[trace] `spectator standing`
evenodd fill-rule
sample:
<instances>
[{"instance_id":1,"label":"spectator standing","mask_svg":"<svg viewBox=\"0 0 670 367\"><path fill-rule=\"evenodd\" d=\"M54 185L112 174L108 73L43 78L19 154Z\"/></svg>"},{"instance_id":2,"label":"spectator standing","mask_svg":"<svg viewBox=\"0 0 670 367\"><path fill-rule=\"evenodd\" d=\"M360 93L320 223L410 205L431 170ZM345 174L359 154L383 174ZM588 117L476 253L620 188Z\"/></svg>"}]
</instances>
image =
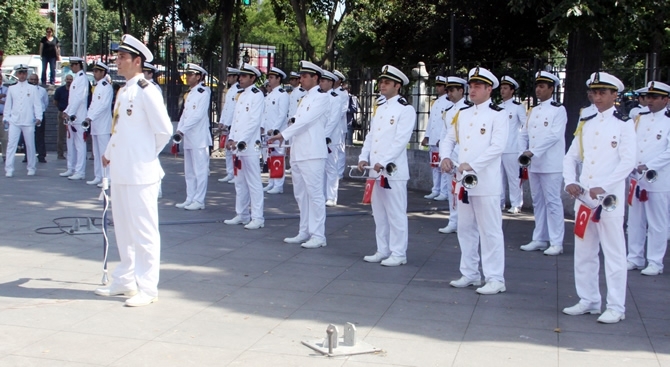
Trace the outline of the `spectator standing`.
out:
<instances>
[{"instance_id":1,"label":"spectator standing","mask_svg":"<svg viewBox=\"0 0 670 367\"><path fill-rule=\"evenodd\" d=\"M49 84L55 85L56 65L56 61L60 60L60 44L58 38L54 36L54 31L52 27L46 27L46 35L41 39L39 47L39 52L42 62L42 74L41 76L42 84L47 84L47 63L50 69Z\"/></svg>"},{"instance_id":2,"label":"spectator standing","mask_svg":"<svg viewBox=\"0 0 670 367\"><path fill-rule=\"evenodd\" d=\"M65 153L67 130L67 121L64 120L62 113L67 107L69 96L69 91L73 78L72 74L65 77L65 84L57 88L54 95L54 105L56 105L58 109L57 120L58 124L57 131L57 159L66 160L64 153Z\"/></svg>"},{"instance_id":3,"label":"spectator standing","mask_svg":"<svg viewBox=\"0 0 670 367\"><path fill-rule=\"evenodd\" d=\"M40 118L43 123L40 125L35 127L35 137L34 135L36 151L38 156L38 161L41 163L46 163L46 157L45 132L45 123L44 114L48 106L48 97L46 89L38 85L40 80L36 74L31 74L28 79L29 84L35 85L38 90L38 99L41 106L42 114Z\"/></svg>"}]
</instances>

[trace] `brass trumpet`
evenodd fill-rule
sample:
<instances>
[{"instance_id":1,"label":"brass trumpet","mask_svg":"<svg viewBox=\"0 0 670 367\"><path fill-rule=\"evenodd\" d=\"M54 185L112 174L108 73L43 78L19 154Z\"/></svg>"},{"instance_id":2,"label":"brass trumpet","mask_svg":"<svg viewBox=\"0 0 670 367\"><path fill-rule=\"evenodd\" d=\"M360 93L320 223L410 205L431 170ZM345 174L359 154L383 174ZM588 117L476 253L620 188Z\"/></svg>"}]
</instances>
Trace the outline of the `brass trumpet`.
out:
<instances>
[{"instance_id":1,"label":"brass trumpet","mask_svg":"<svg viewBox=\"0 0 670 367\"><path fill-rule=\"evenodd\" d=\"M90 121L87 119L83 121L81 125L84 130L84 131L88 131L90 127Z\"/></svg>"},{"instance_id":2,"label":"brass trumpet","mask_svg":"<svg viewBox=\"0 0 670 367\"><path fill-rule=\"evenodd\" d=\"M173 135L172 140L174 144L181 144L183 140L183 135L178 133L177 133Z\"/></svg>"},{"instance_id":3,"label":"brass trumpet","mask_svg":"<svg viewBox=\"0 0 670 367\"><path fill-rule=\"evenodd\" d=\"M615 210L617 206L618 200L616 195L612 194L603 194L597 195L595 200L590 197L587 189L582 186L577 184L580 188L580 194L573 199L578 200L593 209L597 208L598 206L602 206L602 209L607 212L610 212ZM566 192L568 191L564 189Z\"/></svg>"},{"instance_id":4,"label":"brass trumpet","mask_svg":"<svg viewBox=\"0 0 670 367\"><path fill-rule=\"evenodd\" d=\"M641 175L648 183L652 183L656 181L658 178L658 174L656 170L647 169L642 172Z\"/></svg>"},{"instance_id":5,"label":"brass trumpet","mask_svg":"<svg viewBox=\"0 0 670 367\"><path fill-rule=\"evenodd\" d=\"M471 173L467 173L465 171L461 179L462 180L459 180L466 189L472 189L476 187L478 183L478 178L475 173L469 172Z\"/></svg>"},{"instance_id":6,"label":"brass trumpet","mask_svg":"<svg viewBox=\"0 0 670 367\"><path fill-rule=\"evenodd\" d=\"M384 169L389 176L392 176L396 174L397 172L397 167L395 163L391 162L384 167Z\"/></svg>"},{"instance_id":7,"label":"brass trumpet","mask_svg":"<svg viewBox=\"0 0 670 367\"><path fill-rule=\"evenodd\" d=\"M237 143L237 151L240 153L245 152L247 149L247 143L243 141L241 141ZM256 140L255 144L254 145L254 150L259 151L261 150L262 144L260 140Z\"/></svg>"},{"instance_id":8,"label":"brass trumpet","mask_svg":"<svg viewBox=\"0 0 670 367\"><path fill-rule=\"evenodd\" d=\"M360 178L364 179L367 178L369 171L374 167L370 166L364 166L364 167L363 171L358 171L362 173L360 174L354 174L354 170L355 170L359 169L357 165L350 165L349 168L350 168L349 175L350 178Z\"/></svg>"},{"instance_id":9,"label":"brass trumpet","mask_svg":"<svg viewBox=\"0 0 670 367\"><path fill-rule=\"evenodd\" d=\"M525 168L530 166L531 162L531 157L524 155L523 154L519 156L518 161L519 164L521 168Z\"/></svg>"}]
</instances>

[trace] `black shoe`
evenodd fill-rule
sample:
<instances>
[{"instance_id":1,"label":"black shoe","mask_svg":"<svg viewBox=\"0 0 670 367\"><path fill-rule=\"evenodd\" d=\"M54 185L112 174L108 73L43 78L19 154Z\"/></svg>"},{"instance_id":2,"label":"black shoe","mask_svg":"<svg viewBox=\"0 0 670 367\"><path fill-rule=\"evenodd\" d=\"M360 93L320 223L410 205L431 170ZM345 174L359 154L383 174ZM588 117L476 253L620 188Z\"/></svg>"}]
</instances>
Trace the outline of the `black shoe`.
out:
<instances>
[{"instance_id":1,"label":"black shoe","mask_svg":"<svg viewBox=\"0 0 670 367\"><path fill-rule=\"evenodd\" d=\"M38 162L41 163L47 163L46 159L44 158L38 158Z\"/></svg>"},{"instance_id":2,"label":"black shoe","mask_svg":"<svg viewBox=\"0 0 670 367\"><path fill-rule=\"evenodd\" d=\"M24 163L28 162L27 161L27 158L25 158L21 161Z\"/></svg>"}]
</instances>

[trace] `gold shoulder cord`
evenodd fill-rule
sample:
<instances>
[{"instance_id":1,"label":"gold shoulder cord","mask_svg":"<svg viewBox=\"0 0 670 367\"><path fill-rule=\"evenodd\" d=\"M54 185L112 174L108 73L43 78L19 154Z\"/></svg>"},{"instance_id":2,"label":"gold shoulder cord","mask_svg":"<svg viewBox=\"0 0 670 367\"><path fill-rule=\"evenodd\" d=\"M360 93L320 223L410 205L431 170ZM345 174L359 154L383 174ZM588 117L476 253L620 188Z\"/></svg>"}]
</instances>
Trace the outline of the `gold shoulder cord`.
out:
<instances>
[{"instance_id":1,"label":"gold shoulder cord","mask_svg":"<svg viewBox=\"0 0 670 367\"><path fill-rule=\"evenodd\" d=\"M638 126L640 121L641 115L638 114L635 119L635 130L637 133Z\"/></svg>"},{"instance_id":2,"label":"gold shoulder cord","mask_svg":"<svg viewBox=\"0 0 670 367\"><path fill-rule=\"evenodd\" d=\"M580 147L579 148L580 158L582 162L584 159L583 137L583 127L585 123L585 121L580 121L574 133L574 136L577 136L579 140Z\"/></svg>"},{"instance_id":3,"label":"gold shoulder cord","mask_svg":"<svg viewBox=\"0 0 670 367\"><path fill-rule=\"evenodd\" d=\"M529 122L533 107L530 107L527 112L527 118L526 125L526 129L528 129L528 126Z\"/></svg>"},{"instance_id":4,"label":"gold shoulder cord","mask_svg":"<svg viewBox=\"0 0 670 367\"><path fill-rule=\"evenodd\" d=\"M115 108L113 114L112 126L111 135L115 134L115 128L118 121L119 115L120 101L119 96L121 92L120 88L119 91L117 91Z\"/></svg>"},{"instance_id":5,"label":"gold shoulder cord","mask_svg":"<svg viewBox=\"0 0 670 367\"><path fill-rule=\"evenodd\" d=\"M451 125L453 125L455 130L456 143L459 144L459 134L458 125L457 121L460 114L460 109L456 114L452 120Z\"/></svg>"}]
</instances>

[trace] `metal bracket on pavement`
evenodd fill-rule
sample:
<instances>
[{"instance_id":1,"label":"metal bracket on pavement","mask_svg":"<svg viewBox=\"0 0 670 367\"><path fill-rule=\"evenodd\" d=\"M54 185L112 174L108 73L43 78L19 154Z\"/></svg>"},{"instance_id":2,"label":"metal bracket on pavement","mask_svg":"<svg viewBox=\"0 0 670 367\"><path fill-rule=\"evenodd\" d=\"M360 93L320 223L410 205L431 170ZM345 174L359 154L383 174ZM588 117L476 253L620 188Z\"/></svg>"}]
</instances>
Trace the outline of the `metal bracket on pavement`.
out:
<instances>
[{"instance_id":1,"label":"metal bracket on pavement","mask_svg":"<svg viewBox=\"0 0 670 367\"><path fill-rule=\"evenodd\" d=\"M69 234L102 234L102 230L94 225L91 216L86 218L75 218L75 222L71 228L68 231Z\"/></svg>"},{"instance_id":2,"label":"metal bracket on pavement","mask_svg":"<svg viewBox=\"0 0 670 367\"><path fill-rule=\"evenodd\" d=\"M328 325L326 332L326 338L313 341L301 341L302 344L323 355L330 357L338 357L382 352L381 349L375 347L369 344L356 339L356 328L354 324L350 323L346 323L344 330L344 335L340 338L338 335L338 330L336 326L332 324Z\"/></svg>"}]
</instances>

